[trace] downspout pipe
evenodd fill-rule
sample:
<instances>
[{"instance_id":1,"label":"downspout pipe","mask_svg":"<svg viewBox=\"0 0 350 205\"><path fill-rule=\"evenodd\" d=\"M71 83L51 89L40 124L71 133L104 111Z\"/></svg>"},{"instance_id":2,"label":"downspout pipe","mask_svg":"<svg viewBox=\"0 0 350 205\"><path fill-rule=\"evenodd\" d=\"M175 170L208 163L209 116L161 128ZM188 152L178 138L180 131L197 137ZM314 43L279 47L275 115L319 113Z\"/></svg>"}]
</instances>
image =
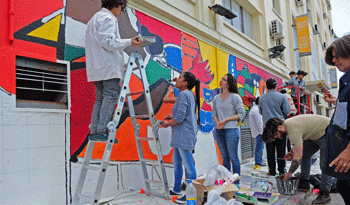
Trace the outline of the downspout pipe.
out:
<instances>
[{"instance_id":1,"label":"downspout pipe","mask_svg":"<svg viewBox=\"0 0 350 205\"><path fill-rule=\"evenodd\" d=\"M12 44L13 44L14 38L14 34L13 36L14 32L14 0L9 0L9 43Z\"/></svg>"}]
</instances>

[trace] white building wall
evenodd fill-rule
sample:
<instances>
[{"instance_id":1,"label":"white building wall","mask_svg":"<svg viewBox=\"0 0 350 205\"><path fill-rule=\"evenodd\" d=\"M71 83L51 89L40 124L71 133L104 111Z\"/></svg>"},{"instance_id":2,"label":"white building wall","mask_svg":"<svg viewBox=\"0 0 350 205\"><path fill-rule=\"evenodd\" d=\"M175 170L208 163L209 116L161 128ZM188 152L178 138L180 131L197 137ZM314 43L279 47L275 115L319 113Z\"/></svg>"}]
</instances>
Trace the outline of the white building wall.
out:
<instances>
[{"instance_id":1,"label":"white building wall","mask_svg":"<svg viewBox=\"0 0 350 205\"><path fill-rule=\"evenodd\" d=\"M65 204L68 199L67 194L67 184L69 184L69 164L66 162L69 155L69 113L63 113L37 112L33 110L29 112L20 111L14 108L15 95L8 95L7 93L0 91L0 204L5 205L14 205L27 204L40 205L50 205Z\"/></svg>"}]
</instances>

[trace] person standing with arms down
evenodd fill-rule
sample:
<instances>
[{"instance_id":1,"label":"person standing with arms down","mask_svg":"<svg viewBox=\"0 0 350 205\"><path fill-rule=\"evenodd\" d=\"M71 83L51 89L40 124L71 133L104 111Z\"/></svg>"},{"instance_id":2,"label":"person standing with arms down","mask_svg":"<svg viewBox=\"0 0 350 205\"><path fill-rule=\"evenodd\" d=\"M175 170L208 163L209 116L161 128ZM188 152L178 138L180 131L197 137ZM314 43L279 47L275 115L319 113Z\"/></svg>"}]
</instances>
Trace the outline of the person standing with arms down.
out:
<instances>
[{"instance_id":1,"label":"person standing with arms down","mask_svg":"<svg viewBox=\"0 0 350 205\"><path fill-rule=\"evenodd\" d=\"M213 98L213 106L212 110L213 116L213 120L216 125L216 138L217 142L223 161L223 166L231 172L231 161L232 163L232 169L233 173L237 173L240 175L241 171L241 167L238 155L238 145L240 137L238 126L239 122L243 118L245 114L245 110L243 106L242 99L238 93L237 82L235 77L231 74L227 74L221 78L220 85L221 93Z\"/></svg>"},{"instance_id":2,"label":"person standing with arms down","mask_svg":"<svg viewBox=\"0 0 350 205\"><path fill-rule=\"evenodd\" d=\"M117 17L125 10L127 4L127 0L102 0L102 9L93 16L88 22L85 37L86 67L88 83L93 81L96 88L96 100L93 109L91 119L89 139L94 140L103 141L107 140L108 134L107 123L111 121L112 115L115 109L120 91L120 84L124 77L124 60L123 49L129 46L137 46L141 44L137 39L139 37L135 37L131 39L121 39L118 27L118 21Z\"/></svg>"},{"instance_id":3,"label":"person standing with arms down","mask_svg":"<svg viewBox=\"0 0 350 205\"><path fill-rule=\"evenodd\" d=\"M277 83L275 79L271 78L266 81L266 86L268 90L265 94L260 97L259 106L259 111L263 119L263 124L265 128L266 123L269 119L277 117L278 118L285 119L290 112L290 106L287 97L280 93L276 91L276 87ZM266 144L268 163L269 172L268 175L275 176L276 172L276 163L275 154L277 150L277 158L283 158L285 154L286 140L281 139L277 139L271 143ZM280 175L285 173L285 160L277 160L278 166L278 170Z\"/></svg>"},{"instance_id":4,"label":"person standing with arms down","mask_svg":"<svg viewBox=\"0 0 350 205\"><path fill-rule=\"evenodd\" d=\"M325 60L327 64L337 67L339 71L343 72L344 74L339 81L338 99L327 92L324 97L325 101L336 105L335 110L327 130L327 139L326 160L322 171L326 174L337 178L337 188L344 200L346 204L350 204L350 162L350 34L338 39L330 45L326 51Z\"/></svg>"},{"instance_id":5,"label":"person standing with arms down","mask_svg":"<svg viewBox=\"0 0 350 205\"><path fill-rule=\"evenodd\" d=\"M255 104L251 109L249 113L249 122L252 135L253 136L251 137L256 139L255 159L255 165L262 166L266 166L266 164L262 159L264 147L264 143L262 139L263 127L263 123L261 114L259 112L259 106L258 108L260 96L255 99Z\"/></svg>"},{"instance_id":6,"label":"person standing with arms down","mask_svg":"<svg viewBox=\"0 0 350 205\"><path fill-rule=\"evenodd\" d=\"M173 158L175 180L174 187L170 192L171 195L181 195L181 184L183 173L182 163L184 164L187 173L188 179L195 180L197 176L194 163L192 150L194 150L197 139L197 134L198 128L197 124L199 121L200 83L192 73L184 71L176 81L175 87L179 89L179 93L172 109L172 115L166 116L166 119L170 119L170 121L165 121L160 125L165 128L171 126L172 130L170 147L174 147ZM177 200L178 203L186 202L186 195ZM191 90L196 85L196 98ZM198 119L196 113L196 105L198 110Z\"/></svg>"}]
</instances>

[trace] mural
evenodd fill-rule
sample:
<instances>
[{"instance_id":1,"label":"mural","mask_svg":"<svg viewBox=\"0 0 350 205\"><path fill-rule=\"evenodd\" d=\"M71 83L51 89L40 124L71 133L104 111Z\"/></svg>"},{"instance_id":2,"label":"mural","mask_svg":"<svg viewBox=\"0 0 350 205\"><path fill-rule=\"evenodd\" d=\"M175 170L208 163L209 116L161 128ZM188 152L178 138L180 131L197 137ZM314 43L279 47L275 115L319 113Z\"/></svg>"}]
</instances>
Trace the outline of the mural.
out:
<instances>
[{"instance_id":1,"label":"mural","mask_svg":"<svg viewBox=\"0 0 350 205\"><path fill-rule=\"evenodd\" d=\"M201 81L201 107L200 114L201 118L199 129L202 134L212 134L215 125L212 119L211 101L218 92L219 79L226 73L232 73L238 80L239 91L242 97L251 98L262 95L265 91L265 81L272 76L281 84L281 79L251 64L175 28L135 10L128 9L118 18L121 38L130 38L137 35L144 36L156 36L156 43L144 48L140 47L130 47L125 50L125 60L128 61L128 55L135 51L139 51L145 60L146 71L151 93L156 119L163 119L171 111L172 104L161 102L169 86L173 86L171 79L178 76L186 70L192 73ZM15 40L12 46L13 50L18 55L50 61L64 60L70 62L71 74L71 147L72 161L75 161L77 156L84 156L84 149L87 142L86 137L88 133L91 114L95 98L95 88L93 84L86 82L85 60L84 39L86 24L93 14L101 9L100 1L68 0L54 0L48 5L43 1L35 1L36 3L24 4L16 3L16 12L23 12L20 22L16 20L14 36ZM120 142L114 146L111 159L119 161L131 161L138 160L138 157L132 124L126 107L124 107L118 130L116 136ZM6 76L0 80L0 91L15 95L15 70L3 72ZM140 114L144 113L144 95L132 96L136 113ZM138 72L134 72L131 79L132 83L130 87L131 91L138 91L142 89L141 82ZM143 142L144 156L154 160L156 156L151 149L152 145L147 142ZM141 127L140 136L147 136L150 124L149 120L137 120ZM104 143L96 143L93 158L101 158L103 154ZM168 149L164 154L164 162L171 162L172 151ZM15 57L8 60L1 57L8 66L15 67ZM170 137L170 129L161 130L161 137L165 139ZM245 101L246 110L251 105ZM175 97L179 93L175 88Z\"/></svg>"}]
</instances>

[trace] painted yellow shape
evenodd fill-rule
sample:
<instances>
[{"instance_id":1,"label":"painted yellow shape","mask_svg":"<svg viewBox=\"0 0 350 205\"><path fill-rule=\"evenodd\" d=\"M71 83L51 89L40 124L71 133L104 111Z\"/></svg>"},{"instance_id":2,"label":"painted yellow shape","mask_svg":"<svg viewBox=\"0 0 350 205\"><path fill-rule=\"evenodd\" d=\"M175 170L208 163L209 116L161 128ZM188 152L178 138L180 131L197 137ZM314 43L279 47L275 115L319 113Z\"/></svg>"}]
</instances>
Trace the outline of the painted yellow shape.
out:
<instances>
[{"instance_id":1,"label":"painted yellow shape","mask_svg":"<svg viewBox=\"0 0 350 205\"><path fill-rule=\"evenodd\" d=\"M198 40L201 54L202 58L203 63L204 62L207 60L209 61L208 66L210 66L211 74L212 72L215 76L213 81L209 84L209 88L212 89L214 89L219 87L218 84L216 76L217 76L216 56L216 49L215 47L200 40Z\"/></svg>"},{"instance_id":2,"label":"painted yellow shape","mask_svg":"<svg viewBox=\"0 0 350 205\"><path fill-rule=\"evenodd\" d=\"M217 78L219 83L220 81L220 79L225 75L228 73L228 66L229 56L230 54L226 52L219 49L218 50L218 57L217 55L218 63L217 62L218 69L217 67L218 73L218 74Z\"/></svg>"},{"instance_id":3,"label":"painted yellow shape","mask_svg":"<svg viewBox=\"0 0 350 205\"><path fill-rule=\"evenodd\" d=\"M30 36L36 37L40 38L57 42L60 25L62 13L46 23L45 24L29 33L27 34Z\"/></svg>"}]
</instances>

